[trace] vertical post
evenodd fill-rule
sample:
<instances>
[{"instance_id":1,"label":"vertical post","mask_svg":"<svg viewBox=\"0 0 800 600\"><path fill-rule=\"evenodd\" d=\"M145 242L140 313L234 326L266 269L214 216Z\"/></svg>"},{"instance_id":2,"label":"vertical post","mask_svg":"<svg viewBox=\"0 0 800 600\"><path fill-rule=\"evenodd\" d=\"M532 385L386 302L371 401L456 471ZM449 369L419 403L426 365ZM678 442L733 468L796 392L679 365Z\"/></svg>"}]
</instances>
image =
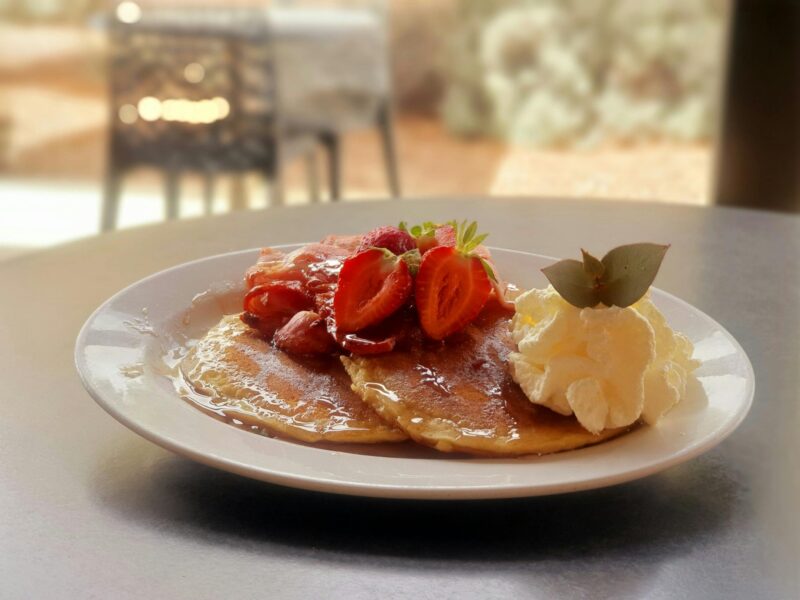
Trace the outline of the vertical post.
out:
<instances>
[{"instance_id":1,"label":"vertical post","mask_svg":"<svg viewBox=\"0 0 800 600\"><path fill-rule=\"evenodd\" d=\"M309 202L318 203L320 199L318 164L316 150L312 148L305 156L306 171L309 193Z\"/></svg>"},{"instance_id":2,"label":"vertical post","mask_svg":"<svg viewBox=\"0 0 800 600\"><path fill-rule=\"evenodd\" d=\"M213 205L215 193L215 178L213 172L207 171L204 175L203 189L204 193L203 197L204 201L204 210L206 215L212 214L213 210Z\"/></svg>"},{"instance_id":3,"label":"vertical post","mask_svg":"<svg viewBox=\"0 0 800 600\"><path fill-rule=\"evenodd\" d=\"M717 154L717 168L714 195L717 204L763 208L788 211L800 211L800 81L800 3L793 0L736 0L732 6L727 73L723 94L723 112Z\"/></svg>"},{"instance_id":4,"label":"vertical post","mask_svg":"<svg viewBox=\"0 0 800 600\"><path fill-rule=\"evenodd\" d=\"M179 213L180 175L176 170L170 169L165 172L165 215L168 220L173 220L179 218Z\"/></svg>"},{"instance_id":5,"label":"vertical post","mask_svg":"<svg viewBox=\"0 0 800 600\"><path fill-rule=\"evenodd\" d=\"M283 141L281 137L282 132L278 130L273 141L273 149L274 155L272 172L268 173L269 185L269 196L268 198L269 206L283 206L284 202L284 174Z\"/></svg>"},{"instance_id":6,"label":"vertical post","mask_svg":"<svg viewBox=\"0 0 800 600\"><path fill-rule=\"evenodd\" d=\"M321 140L326 149L328 157L328 169L331 201L336 201L340 199L341 195L341 171L340 140L337 132L327 132L321 136Z\"/></svg>"},{"instance_id":7,"label":"vertical post","mask_svg":"<svg viewBox=\"0 0 800 600\"><path fill-rule=\"evenodd\" d=\"M401 195L399 176L399 171L397 159L392 112L388 102L386 102L379 112L378 117L378 126L380 131L389 190L392 197L397 198Z\"/></svg>"},{"instance_id":8,"label":"vertical post","mask_svg":"<svg viewBox=\"0 0 800 600\"><path fill-rule=\"evenodd\" d=\"M101 231L106 232L115 229L117 223L122 179L122 173L113 163L110 153L107 159L108 163L105 176L100 221Z\"/></svg>"},{"instance_id":9,"label":"vertical post","mask_svg":"<svg viewBox=\"0 0 800 600\"><path fill-rule=\"evenodd\" d=\"M231 209L236 210L247 208L247 195L244 175L240 173L235 173L231 182Z\"/></svg>"}]
</instances>

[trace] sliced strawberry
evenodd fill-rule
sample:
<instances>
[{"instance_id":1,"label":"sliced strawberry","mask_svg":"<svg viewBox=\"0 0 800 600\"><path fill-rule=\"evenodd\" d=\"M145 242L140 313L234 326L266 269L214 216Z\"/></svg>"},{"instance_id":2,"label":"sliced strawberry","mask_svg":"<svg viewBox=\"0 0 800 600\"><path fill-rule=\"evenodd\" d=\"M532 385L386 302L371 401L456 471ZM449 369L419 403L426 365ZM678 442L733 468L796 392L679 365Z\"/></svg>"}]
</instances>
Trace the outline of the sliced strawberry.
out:
<instances>
[{"instance_id":1,"label":"sliced strawberry","mask_svg":"<svg viewBox=\"0 0 800 600\"><path fill-rule=\"evenodd\" d=\"M342 333L338 331L332 310L332 303L333 293L331 292L329 297L321 295L316 297L319 314L325 319L328 333L341 348L354 354L365 355L385 353L393 350L396 342L396 336L391 334L387 335L379 333L377 336L358 333Z\"/></svg>"},{"instance_id":2,"label":"sliced strawberry","mask_svg":"<svg viewBox=\"0 0 800 600\"><path fill-rule=\"evenodd\" d=\"M307 283L311 279L328 278L335 282L341 262L353 253L353 249L346 246L339 246L332 243L310 243L287 254L271 248L262 249L258 262L247 270L246 277L248 288L273 282L292 281ZM325 239L331 241L330 237Z\"/></svg>"},{"instance_id":3,"label":"sliced strawberry","mask_svg":"<svg viewBox=\"0 0 800 600\"><path fill-rule=\"evenodd\" d=\"M261 284L280 278L275 275L283 268L286 260L286 254L282 251L267 247L261 249L257 263L248 268L245 274L245 279L248 289Z\"/></svg>"},{"instance_id":4,"label":"sliced strawberry","mask_svg":"<svg viewBox=\"0 0 800 600\"><path fill-rule=\"evenodd\" d=\"M297 313L284 325L276 331L273 339L276 347L288 353L306 355L329 354L335 347L335 341L327 330L324 318L315 312L303 310Z\"/></svg>"},{"instance_id":5,"label":"sliced strawberry","mask_svg":"<svg viewBox=\"0 0 800 600\"><path fill-rule=\"evenodd\" d=\"M287 318L261 318L253 313L247 312L245 311L240 314L241 321L253 329L258 331L268 338L272 337L277 329L278 329L286 322Z\"/></svg>"},{"instance_id":6,"label":"sliced strawberry","mask_svg":"<svg viewBox=\"0 0 800 600\"><path fill-rule=\"evenodd\" d=\"M460 330L478 316L492 291L492 284L482 258L473 253L485 236L475 236L476 227L474 223L467 228L464 222L456 230L456 242L454 246L437 246L424 254L417 274L415 288L415 300L421 326L426 335L435 340L440 340Z\"/></svg>"},{"instance_id":7,"label":"sliced strawberry","mask_svg":"<svg viewBox=\"0 0 800 600\"><path fill-rule=\"evenodd\" d=\"M332 234L323 238L319 244L333 246L347 250L351 253L354 253L364 237L360 234L356 235L342 235Z\"/></svg>"},{"instance_id":8,"label":"sliced strawberry","mask_svg":"<svg viewBox=\"0 0 800 600\"><path fill-rule=\"evenodd\" d=\"M313 304L313 298L305 290L303 285L296 281L275 281L269 283L256 286L246 294L243 303L243 309L263 317L273 316L279 314L286 314L290 316L298 311L310 308Z\"/></svg>"},{"instance_id":9,"label":"sliced strawberry","mask_svg":"<svg viewBox=\"0 0 800 600\"><path fill-rule=\"evenodd\" d=\"M313 307L313 298L304 289L303 285L296 281L275 281L261 285L257 285L246 294L243 303L244 314L242 320L265 335L270 336L296 313Z\"/></svg>"},{"instance_id":10,"label":"sliced strawberry","mask_svg":"<svg viewBox=\"0 0 800 600\"><path fill-rule=\"evenodd\" d=\"M389 250L394 254L399 255L409 251L416 247L414 238L406 231L394 226L385 226L374 229L363 236L356 250L357 253L363 251L372 247L377 248L384 248Z\"/></svg>"},{"instance_id":11,"label":"sliced strawberry","mask_svg":"<svg viewBox=\"0 0 800 600\"><path fill-rule=\"evenodd\" d=\"M405 304L411 293L413 281L406 263L386 250L373 248L362 252L347 259L342 266L333 300L333 309L336 328L341 333L356 332L385 319Z\"/></svg>"}]
</instances>

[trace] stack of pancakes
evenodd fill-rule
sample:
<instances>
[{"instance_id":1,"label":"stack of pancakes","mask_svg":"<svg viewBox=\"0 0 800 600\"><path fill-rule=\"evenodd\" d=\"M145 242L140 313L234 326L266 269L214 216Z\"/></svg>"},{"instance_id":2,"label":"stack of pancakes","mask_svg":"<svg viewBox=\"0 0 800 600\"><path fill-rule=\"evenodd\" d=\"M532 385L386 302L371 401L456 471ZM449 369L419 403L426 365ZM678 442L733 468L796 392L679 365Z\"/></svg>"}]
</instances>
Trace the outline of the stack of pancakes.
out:
<instances>
[{"instance_id":1,"label":"stack of pancakes","mask_svg":"<svg viewBox=\"0 0 800 600\"><path fill-rule=\"evenodd\" d=\"M422 336L412 336L413 342L390 353L370 356L297 357L281 352L241 322L238 316L227 316L192 349L180 367L195 393L190 398L210 411L247 426L306 442L339 442L362 443L397 442L409 439L444 452L460 452L488 456L509 456L558 452L597 443L622 433L624 429L607 430L596 436L582 428L574 417L566 417L531 403L512 379L505 364L513 345L508 328L510 314L491 301L473 323L444 343L424 341Z\"/></svg>"}]
</instances>

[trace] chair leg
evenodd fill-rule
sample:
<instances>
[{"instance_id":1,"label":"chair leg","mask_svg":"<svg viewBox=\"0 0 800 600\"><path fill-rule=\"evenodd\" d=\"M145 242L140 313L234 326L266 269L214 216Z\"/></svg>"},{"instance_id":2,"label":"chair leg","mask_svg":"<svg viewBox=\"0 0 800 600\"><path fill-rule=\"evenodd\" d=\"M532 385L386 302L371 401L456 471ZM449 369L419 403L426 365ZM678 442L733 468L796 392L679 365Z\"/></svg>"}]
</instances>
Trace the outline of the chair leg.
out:
<instances>
[{"instance_id":1,"label":"chair leg","mask_svg":"<svg viewBox=\"0 0 800 600\"><path fill-rule=\"evenodd\" d=\"M380 131L389 188L392 197L396 198L401 195L394 131L393 121L391 111L387 105L379 111L378 122L378 126Z\"/></svg>"},{"instance_id":2,"label":"chair leg","mask_svg":"<svg viewBox=\"0 0 800 600\"><path fill-rule=\"evenodd\" d=\"M121 193L122 177L122 172L115 168L109 167L105 176L100 224L101 231L105 232L113 230L116 226L118 214Z\"/></svg>"},{"instance_id":3,"label":"chair leg","mask_svg":"<svg viewBox=\"0 0 800 600\"><path fill-rule=\"evenodd\" d=\"M328 133L322 136L321 140L327 151L328 157L328 165L330 192L331 201L336 201L340 199L341 195L341 171L340 140L338 134L334 133Z\"/></svg>"},{"instance_id":4,"label":"chair leg","mask_svg":"<svg viewBox=\"0 0 800 600\"><path fill-rule=\"evenodd\" d=\"M231 182L231 209L236 210L245 209L247 206L247 195L245 177L241 174L235 174Z\"/></svg>"},{"instance_id":5,"label":"chair leg","mask_svg":"<svg viewBox=\"0 0 800 600\"><path fill-rule=\"evenodd\" d=\"M207 172L204 176L203 189L204 193L203 197L204 203L204 210L206 215L211 215L213 212L213 207L215 192L215 178L212 172Z\"/></svg>"},{"instance_id":6,"label":"chair leg","mask_svg":"<svg viewBox=\"0 0 800 600\"><path fill-rule=\"evenodd\" d=\"M312 149L305 157L307 179L309 191L309 202L319 203L320 198L318 164L316 151Z\"/></svg>"},{"instance_id":7,"label":"chair leg","mask_svg":"<svg viewBox=\"0 0 800 600\"><path fill-rule=\"evenodd\" d=\"M268 196L268 207L284 206L285 194L284 182L282 170L280 167L273 173L267 174Z\"/></svg>"},{"instance_id":8,"label":"chair leg","mask_svg":"<svg viewBox=\"0 0 800 600\"><path fill-rule=\"evenodd\" d=\"M165 175L165 215L167 220L173 220L179 217L180 176L177 171L168 171Z\"/></svg>"},{"instance_id":9,"label":"chair leg","mask_svg":"<svg viewBox=\"0 0 800 600\"><path fill-rule=\"evenodd\" d=\"M283 206L285 198L284 173L284 159L283 144L279 135L273 149L274 155L272 164L265 168L265 174L268 184L268 206L272 207L279 206Z\"/></svg>"}]
</instances>

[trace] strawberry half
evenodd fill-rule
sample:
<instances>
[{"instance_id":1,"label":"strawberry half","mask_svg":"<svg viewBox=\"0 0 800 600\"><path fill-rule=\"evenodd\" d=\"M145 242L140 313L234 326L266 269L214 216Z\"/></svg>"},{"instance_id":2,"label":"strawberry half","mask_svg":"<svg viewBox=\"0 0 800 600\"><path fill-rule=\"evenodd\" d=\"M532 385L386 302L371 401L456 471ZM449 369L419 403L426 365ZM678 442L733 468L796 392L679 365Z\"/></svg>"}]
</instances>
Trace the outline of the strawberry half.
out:
<instances>
[{"instance_id":1,"label":"strawberry half","mask_svg":"<svg viewBox=\"0 0 800 600\"><path fill-rule=\"evenodd\" d=\"M464 222L456 227L456 244L452 246L438 246L424 253L416 278L415 299L421 327L426 335L435 340L441 340L460 330L475 319L483 308L493 288L489 274L490 270L483 259L474 252L486 235L476 236L477 223L472 223L468 228Z\"/></svg>"},{"instance_id":2,"label":"strawberry half","mask_svg":"<svg viewBox=\"0 0 800 600\"><path fill-rule=\"evenodd\" d=\"M341 333L356 332L380 322L392 314L405 304L412 291L413 281L406 262L385 249L372 248L359 253L347 259L342 266L333 300L333 309L336 328Z\"/></svg>"}]
</instances>

